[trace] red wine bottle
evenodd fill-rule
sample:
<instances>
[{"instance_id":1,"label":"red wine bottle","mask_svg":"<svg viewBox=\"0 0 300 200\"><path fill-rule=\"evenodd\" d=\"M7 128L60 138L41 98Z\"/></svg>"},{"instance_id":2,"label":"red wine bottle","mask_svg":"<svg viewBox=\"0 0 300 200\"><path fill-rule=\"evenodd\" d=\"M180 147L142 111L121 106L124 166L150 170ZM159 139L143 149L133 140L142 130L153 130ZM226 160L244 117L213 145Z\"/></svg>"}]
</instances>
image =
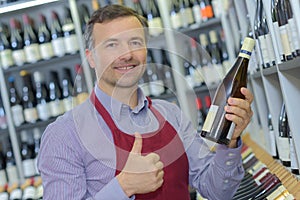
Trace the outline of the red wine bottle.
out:
<instances>
[{"instance_id":1,"label":"red wine bottle","mask_svg":"<svg viewBox=\"0 0 300 200\"><path fill-rule=\"evenodd\" d=\"M222 81L219 85L215 94L212 104L210 108L202 129L201 136L218 143L228 145L231 139L235 126L235 124L225 118L225 113L224 108L227 104L227 100L229 97L244 98L240 91L241 87L246 87L247 83L247 73L248 65L252 50L253 50L255 42L252 38L246 37L244 41L238 57L232 67L228 72Z\"/></svg>"},{"instance_id":2,"label":"red wine bottle","mask_svg":"<svg viewBox=\"0 0 300 200\"><path fill-rule=\"evenodd\" d=\"M66 52L65 47L64 40L64 36L59 18L56 12L52 11L51 16L52 16L51 31L51 42L53 47L54 55L58 57L60 57L64 56Z\"/></svg>"},{"instance_id":3,"label":"red wine bottle","mask_svg":"<svg viewBox=\"0 0 300 200\"><path fill-rule=\"evenodd\" d=\"M54 53L51 41L51 35L49 29L47 25L45 16L41 14L39 16L40 23L38 29L38 38L40 45L40 51L42 59L47 60L53 57L54 55Z\"/></svg>"},{"instance_id":4,"label":"red wine bottle","mask_svg":"<svg viewBox=\"0 0 300 200\"><path fill-rule=\"evenodd\" d=\"M10 42L12 50L12 55L14 62L17 66L21 66L26 62L26 58L24 50L24 43L22 35L21 37L21 32L17 25L17 23L16 19L13 18L10 20L11 34Z\"/></svg>"}]
</instances>

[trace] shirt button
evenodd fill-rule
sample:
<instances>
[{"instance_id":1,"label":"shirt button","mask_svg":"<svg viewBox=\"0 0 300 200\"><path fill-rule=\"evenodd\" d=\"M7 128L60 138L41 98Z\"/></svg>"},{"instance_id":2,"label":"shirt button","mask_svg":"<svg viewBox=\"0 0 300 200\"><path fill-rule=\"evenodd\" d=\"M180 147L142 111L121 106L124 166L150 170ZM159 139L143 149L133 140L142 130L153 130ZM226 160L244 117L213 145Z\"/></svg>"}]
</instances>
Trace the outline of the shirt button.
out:
<instances>
[{"instance_id":1,"label":"shirt button","mask_svg":"<svg viewBox=\"0 0 300 200\"><path fill-rule=\"evenodd\" d=\"M232 157L236 154L232 153L229 153L228 156L230 157Z\"/></svg>"},{"instance_id":2,"label":"shirt button","mask_svg":"<svg viewBox=\"0 0 300 200\"><path fill-rule=\"evenodd\" d=\"M224 183L228 183L229 182L226 178L224 181Z\"/></svg>"},{"instance_id":3,"label":"shirt button","mask_svg":"<svg viewBox=\"0 0 300 200\"><path fill-rule=\"evenodd\" d=\"M226 164L228 166L232 165L234 163L231 161L227 161Z\"/></svg>"}]
</instances>

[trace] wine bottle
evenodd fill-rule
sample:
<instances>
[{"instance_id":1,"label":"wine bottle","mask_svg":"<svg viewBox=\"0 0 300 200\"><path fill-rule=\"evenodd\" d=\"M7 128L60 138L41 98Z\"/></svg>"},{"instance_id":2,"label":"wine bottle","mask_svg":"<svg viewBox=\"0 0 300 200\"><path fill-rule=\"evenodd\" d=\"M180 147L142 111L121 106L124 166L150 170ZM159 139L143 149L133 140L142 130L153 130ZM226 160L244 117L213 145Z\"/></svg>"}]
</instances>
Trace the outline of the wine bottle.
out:
<instances>
[{"instance_id":1,"label":"wine bottle","mask_svg":"<svg viewBox=\"0 0 300 200\"><path fill-rule=\"evenodd\" d=\"M56 12L54 11L52 11L51 14L52 18L51 29L51 42L53 47L53 51L55 56L60 57L64 56L66 52L64 41L64 35L61 26L61 22L60 24L59 18Z\"/></svg>"},{"instance_id":2,"label":"wine bottle","mask_svg":"<svg viewBox=\"0 0 300 200\"><path fill-rule=\"evenodd\" d=\"M271 66L275 66L276 62L274 61L276 60L275 55L273 43L271 37L271 36L267 22L266 16L264 13L262 21L263 25L262 26L264 34L265 42L266 42L267 50L269 61L269 65Z\"/></svg>"},{"instance_id":3,"label":"wine bottle","mask_svg":"<svg viewBox=\"0 0 300 200\"><path fill-rule=\"evenodd\" d=\"M173 75L172 68L170 63L168 59L167 52L166 50L161 48L162 63L163 67L164 76L163 79L166 93L172 93L174 94L176 90Z\"/></svg>"},{"instance_id":4,"label":"wine bottle","mask_svg":"<svg viewBox=\"0 0 300 200\"><path fill-rule=\"evenodd\" d=\"M277 148L275 134L272 122L272 117L270 113L268 115L268 128L269 132L267 133L270 135L268 135L270 146L270 154L271 154L273 158L277 159L279 158L277 152Z\"/></svg>"},{"instance_id":5,"label":"wine bottle","mask_svg":"<svg viewBox=\"0 0 300 200\"><path fill-rule=\"evenodd\" d=\"M99 9L101 7L99 2L97 1L99 0L92 0L92 5L93 11L95 11Z\"/></svg>"},{"instance_id":6,"label":"wine bottle","mask_svg":"<svg viewBox=\"0 0 300 200\"><path fill-rule=\"evenodd\" d=\"M189 1L183 0L179 0L179 10L180 16L182 23L183 28L187 28L188 27L194 23L194 20L192 11L190 7Z\"/></svg>"},{"instance_id":7,"label":"wine bottle","mask_svg":"<svg viewBox=\"0 0 300 200\"><path fill-rule=\"evenodd\" d=\"M13 184L8 187L9 197L10 200L21 200L22 198L22 191L20 187L19 188L19 183L15 183Z\"/></svg>"},{"instance_id":8,"label":"wine bottle","mask_svg":"<svg viewBox=\"0 0 300 200\"><path fill-rule=\"evenodd\" d=\"M9 185L10 184L18 183L19 181L19 177L16 165L16 163L14 155L11 144L11 142L8 138L8 140L5 144L5 153L6 167L6 171Z\"/></svg>"},{"instance_id":9,"label":"wine bottle","mask_svg":"<svg viewBox=\"0 0 300 200\"><path fill-rule=\"evenodd\" d=\"M211 52L211 58L215 73L214 73L216 77L216 81L219 82L225 75L225 71L227 71L223 68L221 58L220 52L218 44L219 44L217 32L215 30L211 30L209 33L210 42L211 44L210 48ZM210 74L210 76L213 76L213 74Z\"/></svg>"},{"instance_id":10,"label":"wine bottle","mask_svg":"<svg viewBox=\"0 0 300 200\"><path fill-rule=\"evenodd\" d=\"M66 68L63 68L62 88L62 92L63 102L65 112L71 110L76 104L76 98L74 95L73 91L74 85L72 79L71 71L70 69L65 67Z\"/></svg>"},{"instance_id":11,"label":"wine bottle","mask_svg":"<svg viewBox=\"0 0 300 200\"><path fill-rule=\"evenodd\" d=\"M10 42L12 51L12 55L14 62L17 66L21 66L26 62L26 58L24 50L24 43L23 38L21 35L20 29L17 27L17 23L16 19L12 18L10 19L11 35Z\"/></svg>"},{"instance_id":12,"label":"wine bottle","mask_svg":"<svg viewBox=\"0 0 300 200\"><path fill-rule=\"evenodd\" d=\"M32 150L29 145L28 142L28 133L26 130L22 130L20 133L21 139L21 148L22 166L24 174L24 177L27 178L33 177L35 174L35 166L33 158L33 154Z\"/></svg>"},{"instance_id":13,"label":"wine bottle","mask_svg":"<svg viewBox=\"0 0 300 200\"><path fill-rule=\"evenodd\" d=\"M38 154L40 150L40 146L41 132L39 128L34 128L33 131L34 147L34 158L35 170L35 174L38 175L40 174L38 169L37 164Z\"/></svg>"},{"instance_id":14,"label":"wine bottle","mask_svg":"<svg viewBox=\"0 0 300 200\"><path fill-rule=\"evenodd\" d=\"M254 41L252 38L246 37L244 41L239 55L232 67L226 75L223 80L219 85L215 94L212 105L210 107L209 112L204 123L202 131L201 136L218 143L228 145L231 139L235 126L235 124L225 118L225 113L224 108L227 104L227 100L229 97L244 98L240 91L241 87L246 87L247 83L247 70L250 57L252 51L254 47Z\"/></svg>"},{"instance_id":15,"label":"wine bottle","mask_svg":"<svg viewBox=\"0 0 300 200\"><path fill-rule=\"evenodd\" d=\"M0 129L6 129L7 127L7 119L5 111L3 104L3 103L1 95L0 96Z\"/></svg>"},{"instance_id":16,"label":"wine bottle","mask_svg":"<svg viewBox=\"0 0 300 200\"><path fill-rule=\"evenodd\" d=\"M86 4L82 4L81 7L81 26L83 34L85 32L86 26L90 18L89 10Z\"/></svg>"},{"instance_id":17,"label":"wine bottle","mask_svg":"<svg viewBox=\"0 0 300 200\"><path fill-rule=\"evenodd\" d=\"M277 8L278 0L271 0L271 13L273 26L276 40L276 43L278 51L280 58L279 58L281 62L285 61L285 58L281 41L280 31L278 21L278 12Z\"/></svg>"},{"instance_id":18,"label":"wine bottle","mask_svg":"<svg viewBox=\"0 0 300 200\"><path fill-rule=\"evenodd\" d=\"M199 2L198 0L194 0L193 3L192 9L195 22L195 23L199 25L200 23L201 25L202 20L201 11L200 7Z\"/></svg>"},{"instance_id":19,"label":"wine bottle","mask_svg":"<svg viewBox=\"0 0 300 200\"><path fill-rule=\"evenodd\" d=\"M5 184L5 185L0 186L0 199L3 200L9 200L9 195L7 191L8 185L9 184Z\"/></svg>"},{"instance_id":20,"label":"wine bottle","mask_svg":"<svg viewBox=\"0 0 300 200\"><path fill-rule=\"evenodd\" d=\"M134 8L134 9L138 14L142 16L146 19L147 19L147 15L144 10L141 4L140 0L133 0Z\"/></svg>"},{"instance_id":21,"label":"wine bottle","mask_svg":"<svg viewBox=\"0 0 300 200\"><path fill-rule=\"evenodd\" d=\"M32 177L33 178L26 179L24 183L21 186L22 192L23 190L22 196L22 200L33 200L37 198L35 198L36 190L36 189L34 185L34 178Z\"/></svg>"},{"instance_id":22,"label":"wine bottle","mask_svg":"<svg viewBox=\"0 0 300 200\"><path fill-rule=\"evenodd\" d=\"M9 87L9 96L11 109L13 121L15 126L17 127L24 123L25 121L23 113L23 110L22 101L19 95L15 85L15 80L14 76L10 76L8 79Z\"/></svg>"},{"instance_id":23,"label":"wine bottle","mask_svg":"<svg viewBox=\"0 0 300 200\"><path fill-rule=\"evenodd\" d=\"M14 65L14 63L12 55L12 49L10 43L8 39L8 37L3 30L3 29L0 25L0 62L2 63L0 63L3 69L7 69L12 66Z\"/></svg>"},{"instance_id":24,"label":"wine bottle","mask_svg":"<svg viewBox=\"0 0 300 200\"><path fill-rule=\"evenodd\" d=\"M285 108L285 104L283 102L281 109L279 118L278 131L279 129L278 146L281 148L278 148L279 153L279 157L283 165L287 167L290 167L291 163L290 156L290 149L289 138L289 134L287 130L287 116Z\"/></svg>"},{"instance_id":25,"label":"wine bottle","mask_svg":"<svg viewBox=\"0 0 300 200\"><path fill-rule=\"evenodd\" d=\"M40 14L39 17L40 23L38 29L38 38L40 45L39 45L42 59L47 60L53 57L54 55L54 53L51 41L51 35L49 29L47 25L45 16L42 14Z\"/></svg>"},{"instance_id":26,"label":"wine bottle","mask_svg":"<svg viewBox=\"0 0 300 200\"><path fill-rule=\"evenodd\" d=\"M70 10L68 7L64 7L64 11L65 15L64 22L62 26L62 28L64 35L64 41L66 53L70 54L74 54L78 52L79 51L79 47L78 40L75 30L75 28L71 14Z\"/></svg>"},{"instance_id":27,"label":"wine bottle","mask_svg":"<svg viewBox=\"0 0 300 200\"><path fill-rule=\"evenodd\" d=\"M147 18L149 26L149 34L152 36L157 36L163 33L163 29L162 22L159 11L156 5L155 4L154 0L148 0L147 3Z\"/></svg>"},{"instance_id":28,"label":"wine bottle","mask_svg":"<svg viewBox=\"0 0 300 200\"><path fill-rule=\"evenodd\" d=\"M24 33L23 37L24 41L24 49L26 57L27 62L32 63L34 63L40 60L41 58L40 49L38 39L33 27L32 26L31 20L27 14L24 14L23 17L24 29Z\"/></svg>"},{"instance_id":29,"label":"wine bottle","mask_svg":"<svg viewBox=\"0 0 300 200\"><path fill-rule=\"evenodd\" d=\"M195 39L194 38L190 38L191 50L191 59L190 61L194 69L194 73L192 74L194 83L194 87L200 86L204 84L203 72L201 64L201 60L199 50L197 46L197 43Z\"/></svg>"},{"instance_id":30,"label":"wine bottle","mask_svg":"<svg viewBox=\"0 0 300 200\"><path fill-rule=\"evenodd\" d=\"M36 89L36 93L35 95L37 103L37 109L38 115L40 120L44 121L48 120L51 116L51 114L49 106L49 92L44 81L45 80L43 75L41 72L37 71L35 71L33 75Z\"/></svg>"},{"instance_id":31,"label":"wine bottle","mask_svg":"<svg viewBox=\"0 0 300 200\"><path fill-rule=\"evenodd\" d=\"M213 11L212 6L209 1L210 0L200 0L200 5L201 11L202 21L207 21L209 19L214 17L214 15Z\"/></svg>"},{"instance_id":32,"label":"wine bottle","mask_svg":"<svg viewBox=\"0 0 300 200\"><path fill-rule=\"evenodd\" d=\"M292 52L289 41L288 34L288 27L287 29L288 23L286 13L284 9L284 0L278 0L277 6L278 22L280 32L280 36L282 45L285 58L285 60L291 60L293 59Z\"/></svg>"},{"instance_id":33,"label":"wine bottle","mask_svg":"<svg viewBox=\"0 0 300 200\"><path fill-rule=\"evenodd\" d=\"M182 17L181 19L179 8L178 2L177 0L172 2L172 6L170 12L170 16L171 24L173 29L178 29L182 28L183 24L182 21Z\"/></svg>"},{"instance_id":34,"label":"wine bottle","mask_svg":"<svg viewBox=\"0 0 300 200\"><path fill-rule=\"evenodd\" d=\"M50 71L50 80L48 86L50 99L49 103L49 107L51 112L51 116L54 117L56 117L64 113L64 107L62 99L62 90L60 85L60 81L58 79L58 75L57 71Z\"/></svg>"},{"instance_id":35,"label":"wine bottle","mask_svg":"<svg viewBox=\"0 0 300 200\"><path fill-rule=\"evenodd\" d=\"M77 104L81 104L82 103L88 98L89 94L86 87L86 84L84 76L83 68L78 64L76 64L75 67L76 74L74 87L75 87L76 96L76 100Z\"/></svg>"},{"instance_id":36,"label":"wine bottle","mask_svg":"<svg viewBox=\"0 0 300 200\"><path fill-rule=\"evenodd\" d=\"M203 124L205 120L206 116L202 102L201 98L200 97L196 97L196 101L197 113L197 132L199 132L200 133L202 129Z\"/></svg>"},{"instance_id":37,"label":"wine bottle","mask_svg":"<svg viewBox=\"0 0 300 200\"><path fill-rule=\"evenodd\" d=\"M5 169L6 168L4 156L3 155L1 151L0 153L0 187L3 186L8 183L8 182Z\"/></svg>"},{"instance_id":38,"label":"wine bottle","mask_svg":"<svg viewBox=\"0 0 300 200\"><path fill-rule=\"evenodd\" d=\"M20 76L22 77L23 81L22 96L22 100L24 111L25 122L30 123L35 123L38 119L38 114L36 106L35 90L32 84L31 74L25 70L21 70L23 71L20 71Z\"/></svg>"},{"instance_id":39,"label":"wine bottle","mask_svg":"<svg viewBox=\"0 0 300 200\"><path fill-rule=\"evenodd\" d=\"M287 130L289 137L289 142L290 152L291 168L291 172L296 175L299 175L300 174L298 161L297 157L297 153L295 149L295 145L293 137L293 134L291 130L288 122L287 123ZM288 117L287 120L288 121Z\"/></svg>"}]
</instances>

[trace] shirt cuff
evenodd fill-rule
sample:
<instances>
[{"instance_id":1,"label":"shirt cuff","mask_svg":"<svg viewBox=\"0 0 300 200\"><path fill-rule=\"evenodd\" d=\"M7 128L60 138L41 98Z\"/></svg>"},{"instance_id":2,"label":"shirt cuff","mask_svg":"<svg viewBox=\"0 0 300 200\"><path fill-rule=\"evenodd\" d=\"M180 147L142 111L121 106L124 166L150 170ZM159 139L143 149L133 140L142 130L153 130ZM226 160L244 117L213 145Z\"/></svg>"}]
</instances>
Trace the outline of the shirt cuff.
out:
<instances>
[{"instance_id":1,"label":"shirt cuff","mask_svg":"<svg viewBox=\"0 0 300 200\"><path fill-rule=\"evenodd\" d=\"M135 196L127 197L127 196L120 185L116 177L114 177L109 183L104 186L101 190L95 197L96 200L109 199L130 200L134 200L135 198Z\"/></svg>"},{"instance_id":2,"label":"shirt cuff","mask_svg":"<svg viewBox=\"0 0 300 200\"><path fill-rule=\"evenodd\" d=\"M216 152L215 161L218 165L219 166L221 166L224 170L228 170L236 167L242 165L241 153L242 145L242 141L240 138L237 142L237 145L239 145L235 148L230 148L225 145L218 145Z\"/></svg>"}]
</instances>

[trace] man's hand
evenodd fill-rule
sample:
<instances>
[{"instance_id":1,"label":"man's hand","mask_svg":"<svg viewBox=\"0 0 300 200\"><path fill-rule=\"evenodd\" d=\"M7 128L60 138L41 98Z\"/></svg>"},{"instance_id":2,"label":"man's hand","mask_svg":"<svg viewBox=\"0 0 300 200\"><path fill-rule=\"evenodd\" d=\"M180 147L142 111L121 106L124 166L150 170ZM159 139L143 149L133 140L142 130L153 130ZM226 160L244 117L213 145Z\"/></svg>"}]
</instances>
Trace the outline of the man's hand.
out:
<instances>
[{"instance_id":1,"label":"man's hand","mask_svg":"<svg viewBox=\"0 0 300 200\"><path fill-rule=\"evenodd\" d=\"M159 154L153 153L149 153L148 155L144 156L141 155L142 145L142 138L139 133L135 133L135 140L131 152L130 152L126 163L123 169L119 175L116 176L120 184L124 191L127 195L129 197L135 194L143 194L155 191L163 184L163 177L164 173L163 168L163 164L160 160Z\"/></svg>"},{"instance_id":2,"label":"man's hand","mask_svg":"<svg viewBox=\"0 0 300 200\"><path fill-rule=\"evenodd\" d=\"M241 135L243 131L247 126L250 122L253 113L251 109L251 104L253 100L253 95L249 89L245 88L241 88L241 92L245 97L245 99L235 98L229 98L228 101L228 106L225 106L225 111L231 114L226 114L225 118L233 122L236 126L230 143L227 147L234 148L237 146L237 138Z\"/></svg>"}]
</instances>

